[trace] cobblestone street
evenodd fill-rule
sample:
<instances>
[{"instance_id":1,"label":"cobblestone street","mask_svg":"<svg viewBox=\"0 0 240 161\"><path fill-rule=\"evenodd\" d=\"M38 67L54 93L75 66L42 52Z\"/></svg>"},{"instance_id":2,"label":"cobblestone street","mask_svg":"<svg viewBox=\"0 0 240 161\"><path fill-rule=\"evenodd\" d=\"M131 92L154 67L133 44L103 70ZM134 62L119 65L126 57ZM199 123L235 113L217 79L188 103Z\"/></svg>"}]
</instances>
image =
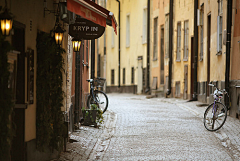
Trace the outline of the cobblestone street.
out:
<instances>
[{"instance_id":1,"label":"cobblestone street","mask_svg":"<svg viewBox=\"0 0 240 161\"><path fill-rule=\"evenodd\" d=\"M217 132L209 132L204 128L202 118L206 106L198 106L199 102L186 102L186 100L170 98L154 98L148 99L143 95L121 94L108 94L110 103L107 111L104 115L105 121L104 125L99 129L91 127L82 126L80 130L72 134L70 138L78 142L68 143L67 148L67 152L62 153L59 161L72 160L147 160L220 160L240 160L239 145L240 124L239 120L229 117L222 129Z\"/></svg>"}]
</instances>

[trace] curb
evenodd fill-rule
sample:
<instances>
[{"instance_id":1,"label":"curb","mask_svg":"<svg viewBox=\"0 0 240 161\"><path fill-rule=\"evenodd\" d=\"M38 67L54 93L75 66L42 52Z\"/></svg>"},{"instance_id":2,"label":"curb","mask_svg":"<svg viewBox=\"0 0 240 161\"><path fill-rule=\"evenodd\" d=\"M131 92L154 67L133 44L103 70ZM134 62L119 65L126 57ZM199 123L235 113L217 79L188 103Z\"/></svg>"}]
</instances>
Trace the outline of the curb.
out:
<instances>
[{"instance_id":1,"label":"curb","mask_svg":"<svg viewBox=\"0 0 240 161\"><path fill-rule=\"evenodd\" d=\"M115 132L117 117L117 115L113 112L109 110L107 110L106 113L106 121L104 127L103 132L98 139L91 152L88 159L89 161L98 160L102 160L103 157L105 153L109 146L111 139Z\"/></svg>"}]
</instances>

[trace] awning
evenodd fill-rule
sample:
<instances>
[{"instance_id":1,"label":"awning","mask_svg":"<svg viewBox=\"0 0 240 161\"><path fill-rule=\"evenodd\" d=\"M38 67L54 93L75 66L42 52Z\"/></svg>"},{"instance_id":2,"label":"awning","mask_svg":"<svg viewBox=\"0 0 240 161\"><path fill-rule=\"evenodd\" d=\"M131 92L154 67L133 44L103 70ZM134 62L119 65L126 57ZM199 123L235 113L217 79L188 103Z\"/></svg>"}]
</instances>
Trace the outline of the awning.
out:
<instances>
[{"instance_id":1,"label":"awning","mask_svg":"<svg viewBox=\"0 0 240 161\"><path fill-rule=\"evenodd\" d=\"M80 16L104 27L106 27L106 25L112 26L113 27L116 34L117 34L117 28L116 30L117 24L117 23L113 14L113 13L100 6L94 2L89 0L67 0L67 9L72 12Z\"/></svg>"}]
</instances>

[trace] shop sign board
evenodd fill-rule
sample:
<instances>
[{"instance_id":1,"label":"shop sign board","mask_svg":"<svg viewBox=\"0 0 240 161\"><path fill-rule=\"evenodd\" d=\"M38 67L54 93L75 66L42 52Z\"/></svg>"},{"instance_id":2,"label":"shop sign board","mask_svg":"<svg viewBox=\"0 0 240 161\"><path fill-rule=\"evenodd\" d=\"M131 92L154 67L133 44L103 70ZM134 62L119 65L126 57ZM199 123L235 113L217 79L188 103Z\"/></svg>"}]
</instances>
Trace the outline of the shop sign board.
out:
<instances>
[{"instance_id":1,"label":"shop sign board","mask_svg":"<svg viewBox=\"0 0 240 161\"><path fill-rule=\"evenodd\" d=\"M102 36L105 30L105 27L99 25L94 23L93 22L83 18L78 18L75 22L74 24L69 25L69 35L75 38L82 40L93 40L98 38Z\"/></svg>"}]
</instances>

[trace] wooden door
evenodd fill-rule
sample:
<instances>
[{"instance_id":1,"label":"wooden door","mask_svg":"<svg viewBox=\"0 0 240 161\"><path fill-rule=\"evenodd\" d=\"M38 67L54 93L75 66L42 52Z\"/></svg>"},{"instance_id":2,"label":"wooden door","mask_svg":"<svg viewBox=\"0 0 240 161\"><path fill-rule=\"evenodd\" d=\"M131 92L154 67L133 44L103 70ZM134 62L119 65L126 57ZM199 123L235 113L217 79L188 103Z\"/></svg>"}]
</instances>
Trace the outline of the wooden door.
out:
<instances>
[{"instance_id":1,"label":"wooden door","mask_svg":"<svg viewBox=\"0 0 240 161\"><path fill-rule=\"evenodd\" d=\"M184 90L183 97L184 99L188 99L188 65L185 65L184 68Z\"/></svg>"}]
</instances>

